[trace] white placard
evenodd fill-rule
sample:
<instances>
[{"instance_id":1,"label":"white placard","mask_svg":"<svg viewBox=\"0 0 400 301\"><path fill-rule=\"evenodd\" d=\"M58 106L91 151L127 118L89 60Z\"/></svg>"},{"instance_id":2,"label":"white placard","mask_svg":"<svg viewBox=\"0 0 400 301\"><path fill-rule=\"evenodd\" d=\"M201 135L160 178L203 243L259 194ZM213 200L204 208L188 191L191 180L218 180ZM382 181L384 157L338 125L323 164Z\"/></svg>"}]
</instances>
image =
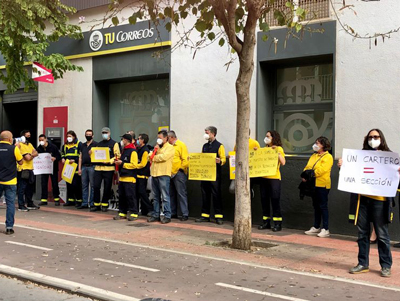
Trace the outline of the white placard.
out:
<instances>
[{"instance_id":1,"label":"white placard","mask_svg":"<svg viewBox=\"0 0 400 301\"><path fill-rule=\"evenodd\" d=\"M399 172L398 172L400 161L399 154L393 152L373 151L360 150L344 149L342 157L343 162L340 170L338 190L354 193L366 195L388 197L395 197L399 181Z\"/></svg>"},{"instance_id":2,"label":"white placard","mask_svg":"<svg viewBox=\"0 0 400 301\"><path fill-rule=\"evenodd\" d=\"M39 153L38 156L33 159L34 170L33 171L35 175L48 174L53 174L53 162L51 159L51 154L49 153Z\"/></svg>"},{"instance_id":3,"label":"white placard","mask_svg":"<svg viewBox=\"0 0 400 301\"><path fill-rule=\"evenodd\" d=\"M73 165L71 164L65 164L64 170L62 174L63 177L68 178L72 178L72 176L75 171L75 169Z\"/></svg>"},{"instance_id":4,"label":"white placard","mask_svg":"<svg viewBox=\"0 0 400 301\"><path fill-rule=\"evenodd\" d=\"M95 160L106 160L107 158L107 151L109 150L99 149L95 149L94 152L94 156Z\"/></svg>"}]
</instances>

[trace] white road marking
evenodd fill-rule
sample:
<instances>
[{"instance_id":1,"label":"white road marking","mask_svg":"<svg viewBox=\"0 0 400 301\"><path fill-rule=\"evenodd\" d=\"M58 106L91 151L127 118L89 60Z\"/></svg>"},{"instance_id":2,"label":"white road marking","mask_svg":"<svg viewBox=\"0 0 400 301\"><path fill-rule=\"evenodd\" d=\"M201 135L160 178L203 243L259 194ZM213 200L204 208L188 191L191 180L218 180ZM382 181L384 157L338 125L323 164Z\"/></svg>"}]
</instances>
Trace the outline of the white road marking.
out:
<instances>
[{"instance_id":1,"label":"white road marking","mask_svg":"<svg viewBox=\"0 0 400 301\"><path fill-rule=\"evenodd\" d=\"M75 282L59 278L49 276L29 271L0 264L0 273L32 281L33 282L43 284L52 287L56 287L63 290L76 293L82 294L89 297L102 300L129 301L140 301L140 299L134 298L129 296L116 293L99 288L90 286Z\"/></svg>"},{"instance_id":2,"label":"white road marking","mask_svg":"<svg viewBox=\"0 0 400 301\"><path fill-rule=\"evenodd\" d=\"M141 266L129 264L121 262L113 261L100 258L93 258L94 261L98 261L113 264L123 266L130 267L134 268L148 271L153 272L158 272L161 270L150 268L149 268Z\"/></svg>"},{"instance_id":3,"label":"white road marking","mask_svg":"<svg viewBox=\"0 0 400 301\"><path fill-rule=\"evenodd\" d=\"M10 241L5 241L5 243L17 245L33 248L46 251L51 251L54 249L51 249L43 247L33 245L29 244L22 243L18 242Z\"/></svg>"},{"instance_id":4,"label":"white road marking","mask_svg":"<svg viewBox=\"0 0 400 301\"><path fill-rule=\"evenodd\" d=\"M251 293L267 296L275 298L278 298L291 301L309 301L309 300L292 297L288 296L271 293L257 290L247 288L234 285L227 284L223 283L215 283L215 285L223 287L228 288L234 289Z\"/></svg>"},{"instance_id":5,"label":"white road marking","mask_svg":"<svg viewBox=\"0 0 400 301\"><path fill-rule=\"evenodd\" d=\"M278 268L257 264L242 261L238 261L224 258L202 255L179 251L165 249L161 248L138 244L103 238L94 237L62 232L52 230L38 229L28 226L18 225L17 227L32 230L39 231L61 235L96 240L106 242L114 243L136 247L149 249L159 251L187 256L231 263L248 266L256 268L264 269L298 275L341 282L370 287L400 292L400 287L393 287L374 284L366 282L343 278L335 276L331 276L291 270L283 268Z\"/></svg>"}]
</instances>

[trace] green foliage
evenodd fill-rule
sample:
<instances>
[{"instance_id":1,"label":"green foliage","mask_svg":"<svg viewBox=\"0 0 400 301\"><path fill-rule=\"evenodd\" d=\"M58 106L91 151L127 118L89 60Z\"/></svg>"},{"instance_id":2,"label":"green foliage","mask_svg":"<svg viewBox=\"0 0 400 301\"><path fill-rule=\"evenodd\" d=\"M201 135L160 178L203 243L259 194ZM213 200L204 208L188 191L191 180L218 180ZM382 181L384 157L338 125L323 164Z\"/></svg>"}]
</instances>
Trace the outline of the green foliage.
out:
<instances>
[{"instance_id":1,"label":"green foliage","mask_svg":"<svg viewBox=\"0 0 400 301\"><path fill-rule=\"evenodd\" d=\"M80 27L76 25L68 24L68 19L67 14L74 13L75 9L64 5L58 0L0 0L0 52L6 60L6 72L0 70L0 78L7 86L7 92L13 92L19 88L22 82L25 83L26 89L32 88L36 88L35 82L31 78L24 66L25 62L31 62L36 61L53 70L53 75L55 79L62 78L65 71L84 71L81 67L76 66L59 54L44 55L50 42L56 42L62 37L68 37L78 39L83 38ZM118 23L118 19L113 20L113 24Z\"/></svg>"}]
</instances>

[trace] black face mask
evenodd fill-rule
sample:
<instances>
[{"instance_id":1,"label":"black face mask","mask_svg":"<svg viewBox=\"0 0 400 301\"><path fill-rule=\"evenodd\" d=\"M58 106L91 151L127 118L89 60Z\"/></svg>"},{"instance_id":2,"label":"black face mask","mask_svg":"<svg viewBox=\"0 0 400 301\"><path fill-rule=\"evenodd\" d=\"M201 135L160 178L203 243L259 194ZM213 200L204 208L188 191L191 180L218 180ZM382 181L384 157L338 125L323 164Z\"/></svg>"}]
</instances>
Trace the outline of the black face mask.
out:
<instances>
[{"instance_id":1,"label":"black face mask","mask_svg":"<svg viewBox=\"0 0 400 301\"><path fill-rule=\"evenodd\" d=\"M85 136L85 137L87 141L91 141L93 138L93 136Z\"/></svg>"}]
</instances>

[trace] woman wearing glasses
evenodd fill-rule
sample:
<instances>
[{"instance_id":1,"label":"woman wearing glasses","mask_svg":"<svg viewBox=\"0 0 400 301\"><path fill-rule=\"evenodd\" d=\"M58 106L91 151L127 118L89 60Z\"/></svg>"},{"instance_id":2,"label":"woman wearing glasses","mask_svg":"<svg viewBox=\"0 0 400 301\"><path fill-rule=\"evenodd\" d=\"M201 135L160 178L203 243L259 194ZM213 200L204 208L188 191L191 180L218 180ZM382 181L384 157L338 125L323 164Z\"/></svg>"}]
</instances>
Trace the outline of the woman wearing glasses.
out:
<instances>
[{"instance_id":1,"label":"woman wearing glasses","mask_svg":"<svg viewBox=\"0 0 400 301\"><path fill-rule=\"evenodd\" d=\"M379 259L381 267L381 277L390 277L391 273L392 257L390 247L390 241L388 229L388 225L391 221L391 202L394 198L389 198L378 196L358 195L356 220L356 224L358 228L358 245L359 249L358 256L358 265L350 269L350 274L355 274L364 273L369 271L369 258L370 240L371 226L370 222L372 222L377 236ZM363 141L363 150L390 151L383 134L379 129L373 129L368 132ZM338 165L340 168L342 163L342 159L340 159Z\"/></svg>"}]
</instances>

